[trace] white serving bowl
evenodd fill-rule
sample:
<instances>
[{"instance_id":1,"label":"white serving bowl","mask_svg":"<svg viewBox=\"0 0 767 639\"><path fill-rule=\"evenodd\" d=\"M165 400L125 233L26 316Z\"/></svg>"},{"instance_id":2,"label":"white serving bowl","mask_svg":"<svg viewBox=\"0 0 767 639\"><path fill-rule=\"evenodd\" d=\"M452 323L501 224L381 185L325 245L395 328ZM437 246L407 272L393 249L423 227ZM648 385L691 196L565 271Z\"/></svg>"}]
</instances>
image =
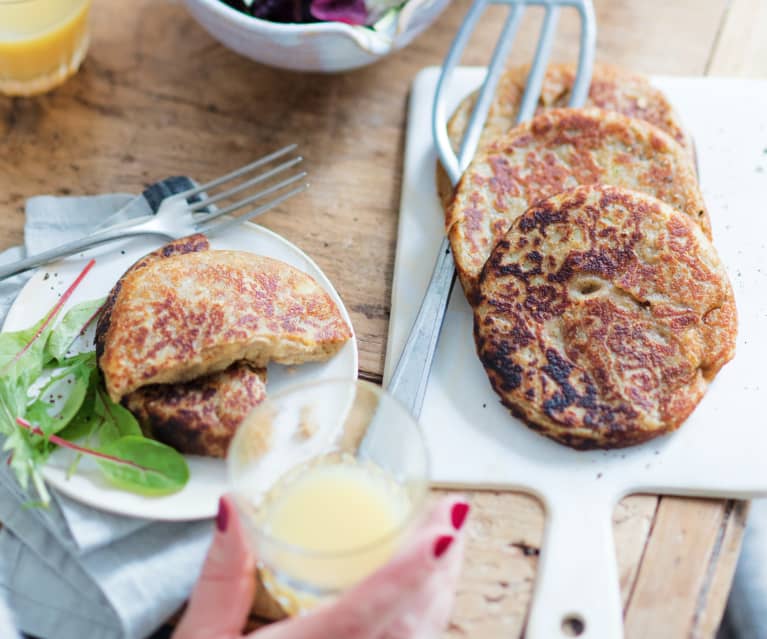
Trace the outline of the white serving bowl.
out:
<instances>
[{"instance_id":1,"label":"white serving bowl","mask_svg":"<svg viewBox=\"0 0 767 639\"><path fill-rule=\"evenodd\" d=\"M299 71L335 72L349 70L373 63L389 53L405 46L434 21L441 11L449 4L449 0L411 0L402 10L386 35L363 27L355 27L337 22L325 22L305 24L287 24L258 19L240 12L218 0L185 0L187 6L194 17L212 36L229 48L255 61L275 67Z\"/></svg>"}]
</instances>

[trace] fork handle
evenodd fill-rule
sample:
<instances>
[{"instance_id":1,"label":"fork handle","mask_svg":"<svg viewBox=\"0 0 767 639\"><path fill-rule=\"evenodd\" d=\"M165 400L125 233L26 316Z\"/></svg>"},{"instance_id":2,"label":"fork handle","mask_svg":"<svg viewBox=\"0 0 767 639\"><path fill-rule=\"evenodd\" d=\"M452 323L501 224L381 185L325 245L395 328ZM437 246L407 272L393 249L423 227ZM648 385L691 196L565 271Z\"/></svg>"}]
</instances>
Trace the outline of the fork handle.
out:
<instances>
[{"instance_id":1,"label":"fork handle","mask_svg":"<svg viewBox=\"0 0 767 639\"><path fill-rule=\"evenodd\" d=\"M131 237L154 235L169 238L168 234L157 230L149 229L111 228L105 231L99 232L67 243L52 249L38 253L21 260L5 265L0 265L0 280L10 277L60 258L67 257L89 248L106 243Z\"/></svg>"},{"instance_id":2,"label":"fork handle","mask_svg":"<svg viewBox=\"0 0 767 639\"><path fill-rule=\"evenodd\" d=\"M388 387L389 392L416 418L420 416L436 346L447 307L455 273L454 263L447 237L443 237L433 272L420 308Z\"/></svg>"}]
</instances>

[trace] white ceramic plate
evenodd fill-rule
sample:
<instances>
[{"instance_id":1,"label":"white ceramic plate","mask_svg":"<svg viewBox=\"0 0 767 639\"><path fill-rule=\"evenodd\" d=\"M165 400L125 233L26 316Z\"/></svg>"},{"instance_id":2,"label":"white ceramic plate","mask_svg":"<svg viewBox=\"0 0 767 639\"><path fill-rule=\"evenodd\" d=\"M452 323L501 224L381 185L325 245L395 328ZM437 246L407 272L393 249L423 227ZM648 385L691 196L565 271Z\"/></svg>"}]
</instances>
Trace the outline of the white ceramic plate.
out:
<instances>
[{"instance_id":1,"label":"white ceramic plate","mask_svg":"<svg viewBox=\"0 0 767 639\"><path fill-rule=\"evenodd\" d=\"M190 470L190 480L184 489L176 494L160 497L147 497L117 489L106 482L95 464L83 459L76 473L67 479L67 471L71 458L67 451L57 450L44 468L44 476L48 483L65 495L94 507L123 515L159 520L178 521L208 518L215 515L218 499L227 489L227 474L224 460L187 455ZM273 232L254 224L242 224L211 239L211 248L242 250L282 260L312 276L333 298L350 327L350 318L339 296L328 279L314 262L297 247ZM87 262L86 258L69 258L38 270L22 290L8 313L3 327L5 331L23 329L34 323L52 307L58 297L75 278ZM161 240L140 238L89 252L87 256L96 258L95 265L69 300L62 313L76 303L105 296L122 273L141 256L161 245ZM357 378L358 358L356 338L352 338L330 361L294 367L269 365L267 391L274 392L285 386L324 379Z\"/></svg>"}]
</instances>

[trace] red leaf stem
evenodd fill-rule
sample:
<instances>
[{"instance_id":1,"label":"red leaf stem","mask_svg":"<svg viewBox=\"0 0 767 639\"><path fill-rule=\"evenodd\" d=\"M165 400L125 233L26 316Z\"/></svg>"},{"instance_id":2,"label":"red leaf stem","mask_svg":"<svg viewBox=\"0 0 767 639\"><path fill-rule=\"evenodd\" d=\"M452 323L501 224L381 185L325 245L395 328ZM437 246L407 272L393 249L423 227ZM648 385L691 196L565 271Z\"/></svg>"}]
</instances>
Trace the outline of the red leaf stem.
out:
<instances>
[{"instance_id":1,"label":"red leaf stem","mask_svg":"<svg viewBox=\"0 0 767 639\"><path fill-rule=\"evenodd\" d=\"M82 454L95 457L142 470L151 470L151 469L131 461L110 455L102 453L93 449L81 446L60 437L55 434L48 436L38 427L32 424L23 418L17 416L16 422L22 427L37 435L48 437L49 441L59 446L73 450Z\"/></svg>"},{"instance_id":2,"label":"red leaf stem","mask_svg":"<svg viewBox=\"0 0 767 639\"><path fill-rule=\"evenodd\" d=\"M92 315L88 319L80 330L78 334L80 336L84 335L90 325L98 316L106 305L106 301L104 304L100 305Z\"/></svg>"},{"instance_id":3,"label":"red leaf stem","mask_svg":"<svg viewBox=\"0 0 767 639\"><path fill-rule=\"evenodd\" d=\"M86 265L71 285L70 285L45 318L43 322L29 342L4 366L1 372L6 372L10 366L17 362L42 334L50 323L58 314L63 306L91 269L95 265L95 260L91 259Z\"/></svg>"}]
</instances>

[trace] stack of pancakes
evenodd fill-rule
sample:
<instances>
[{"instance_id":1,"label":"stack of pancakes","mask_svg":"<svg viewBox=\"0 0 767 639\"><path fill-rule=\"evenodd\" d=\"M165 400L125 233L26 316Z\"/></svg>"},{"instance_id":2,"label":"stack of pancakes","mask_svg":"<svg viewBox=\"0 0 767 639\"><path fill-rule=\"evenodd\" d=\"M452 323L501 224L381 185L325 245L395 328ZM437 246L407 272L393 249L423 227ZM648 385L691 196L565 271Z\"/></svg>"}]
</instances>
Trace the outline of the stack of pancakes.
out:
<instances>
[{"instance_id":1,"label":"stack of pancakes","mask_svg":"<svg viewBox=\"0 0 767 639\"><path fill-rule=\"evenodd\" d=\"M732 287L712 242L710 220L697 182L691 142L666 98L644 78L609 66L596 66L586 108L562 108L568 101L575 74L571 65L549 67L535 118L515 128L514 123L526 80L526 68L511 69L501 80L476 155L454 191L439 168L437 183L445 207L446 227L461 284L473 309L476 348L492 385L511 412L539 432L573 448L613 448L636 444L678 428L694 409L714 376L734 354L737 321ZM452 142L458 148L477 94L465 98L448 125Z\"/></svg>"},{"instance_id":2,"label":"stack of pancakes","mask_svg":"<svg viewBox=\"0 0 767 639\"><path fill-rule=\"evenodd\" d=\"M224 457L233 434L248 412L266 397L266 367L269 362L292 365L331 358L353 334L333 300L310 276L281 261L245 252L212 250L203 234L177 240L140 259L120 278L108 296L96 328L96 353L108 393L113 401L122 403L136 416L145 433L185 453Z\"/></svg>"}]
</instances>

